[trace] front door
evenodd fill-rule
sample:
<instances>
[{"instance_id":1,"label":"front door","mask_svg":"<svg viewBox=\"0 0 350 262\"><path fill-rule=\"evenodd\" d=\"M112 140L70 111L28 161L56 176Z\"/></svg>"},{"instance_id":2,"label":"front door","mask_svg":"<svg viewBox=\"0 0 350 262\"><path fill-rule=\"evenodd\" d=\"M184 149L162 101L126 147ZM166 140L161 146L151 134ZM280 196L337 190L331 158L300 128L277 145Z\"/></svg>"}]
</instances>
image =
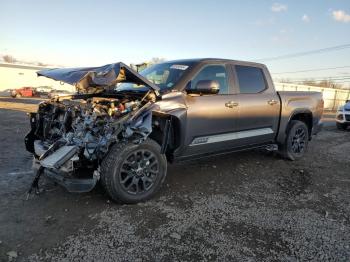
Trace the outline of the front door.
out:
<instances>
[{"instance_id":1,"label":"front door","mask_svg":"<svg viewBox=\"0 0 350 262\"><path fill-rule=\"evenodd\" d=\"M218 94L208 95L187 95L186 102L188 107L187 116L185 148L184 156L186 156L223 151L233 147L232 135L235 129L238 112L236 97L228 71L225 65L221 64L209 64L202 67L191 81L189 88L195 88L198 81L205 80L214 80L218 82L220 89Z\"/></svg>"}]
</instances>

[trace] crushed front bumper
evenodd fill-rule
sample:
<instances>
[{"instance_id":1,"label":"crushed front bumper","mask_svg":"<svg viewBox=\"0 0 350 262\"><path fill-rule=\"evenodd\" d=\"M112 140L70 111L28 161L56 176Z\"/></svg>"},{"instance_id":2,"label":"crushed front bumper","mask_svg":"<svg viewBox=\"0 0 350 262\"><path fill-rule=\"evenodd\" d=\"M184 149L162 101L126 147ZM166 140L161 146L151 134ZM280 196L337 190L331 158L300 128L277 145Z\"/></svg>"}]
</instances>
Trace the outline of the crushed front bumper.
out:
<instances>
[{"instance_id":1,"label":"crushed front bumper","mask_svg":"<svg viewBox=\"0 0 350 262\"><path fill-rule=\"evenodd\" d=\"M92 190L98 182L99 178L94 175L91 179L83 178L67 178L63 175L53 170L48 169L44 169L44 174L50 179L60 185L64 187L68 192L79 193L88 192Z\"/></svg>"},{"instance_id":2,"label":"crushed front bumper","mask_svg":"<svg viewBox=\"0 0 350 262\"><path fill-rule=\"evenodd\" d=\"M33 171L36 173L42 167L42 174L44 175L52 181L64 187L68 192L77 193L89 192L95 187L100 178L99 172L96 169L91 178L77 178L70 176L68 178L67 174L57 169L53 168L44 167L38 159L34 158L33 163Z\"/></svg>"}]
</instances>

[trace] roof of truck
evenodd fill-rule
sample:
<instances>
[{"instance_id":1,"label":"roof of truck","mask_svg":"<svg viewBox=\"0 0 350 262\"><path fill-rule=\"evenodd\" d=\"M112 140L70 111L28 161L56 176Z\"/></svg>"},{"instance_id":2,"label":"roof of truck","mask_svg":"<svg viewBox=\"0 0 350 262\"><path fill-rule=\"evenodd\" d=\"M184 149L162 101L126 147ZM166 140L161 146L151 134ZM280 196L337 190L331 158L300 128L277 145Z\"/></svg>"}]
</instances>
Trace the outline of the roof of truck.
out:
<instances>
[{"instance_id":1,"label":"roof of truck","mask_svg":"<svg viewBox=\"0 0 350 262\"><path fill-rule=\"evenodd\" d=\"M191 63L210 62L234 62L242 64L253 65L265 66L265 65L260 63L247 61L235 60L231 59L215 58L191 58L189 59L180 59L168 61L163 62L166 63Z\"/></svg>"}]
</instances>

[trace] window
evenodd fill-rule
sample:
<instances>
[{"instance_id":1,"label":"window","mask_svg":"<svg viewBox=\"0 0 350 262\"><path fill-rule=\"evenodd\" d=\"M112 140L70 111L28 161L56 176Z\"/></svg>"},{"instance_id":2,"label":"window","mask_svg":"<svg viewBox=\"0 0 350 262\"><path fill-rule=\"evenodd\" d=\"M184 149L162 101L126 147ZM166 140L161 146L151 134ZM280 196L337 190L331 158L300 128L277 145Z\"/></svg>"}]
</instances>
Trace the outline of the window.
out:
<instances>
[{"instance_id":1,"label":"window","mask_svg":"<svg viewBox=\"0 0 350 262\"><path fill-rule=\"evenodd\" d=\"M167 63L156 64L145 69L140 72L139 73L150 81L159 86L162 91L172 89L180 80L185 72L192 66L193 62L173 63L169 63L165 62ZM139 85L132 83L122 83L117 86L117 90L149 90L145 86Z\"/></svg>"},{"instance_id":2,"label":"window","mask_svg":"<svg viewBox=\"0 0 350 262\"><path fill-rule=\"evenodd\" d=\"M266 84L263 71L259 68L247 66L235 66L235 68L239 84L240 92L241 93L251 94L252 93L258 93L266 89Z\"/></svg>"},{"instance_id":3,"label":"window","mask_svg":"<svg viewBox=\"0 0 350 262\"><path fill-rule=\"evenodd\" d=\"M216 80L219 84L219 94L228 94L229 92L227 77L225 66L221 65L208 65L210 66L205 66L196 76L192 81L191 86L191 88L195 88L198 82L202 80Z\"/></svg>"}]
</instances>

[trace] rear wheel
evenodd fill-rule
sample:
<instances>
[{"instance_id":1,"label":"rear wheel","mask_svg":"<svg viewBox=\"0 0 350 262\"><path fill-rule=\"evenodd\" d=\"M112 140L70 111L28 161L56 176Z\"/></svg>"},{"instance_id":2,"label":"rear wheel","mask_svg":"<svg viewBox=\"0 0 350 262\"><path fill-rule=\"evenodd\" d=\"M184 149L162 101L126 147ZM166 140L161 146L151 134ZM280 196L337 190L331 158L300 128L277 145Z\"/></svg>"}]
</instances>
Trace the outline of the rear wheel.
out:
<instances>
[{"instance_id":1,"label":"rear wheel","mask_svg":"<svg viewBox=\"0 0 350 262\"><path fill-rule=\"evenodd\" d=\"M336 125L339 130L346 130L348 126L347 124L343 123L338 123L337 121Z\"/></svg>"},{"instance_id":2,"label":"rear wheel","mask_svg":"<svg viewBox=\"0 0 350 262\"><path fill-rule=\"evenodd\" d=\"M131 204L141 202L149 199L154 196L161 186L165 179L167 170L167 163L165 155L160 153L160 146L154 141L148 138L146 141L140 144L135 144L131 142L120 144L115 144L101 164L101 183L110 197L115 201L121 203L126 203Z\"/></svg>"},{"instance_id":3,"label":"rear wheel","mask_svg":"<svg viewBox=\"0 0 350 262\"><path fill-rule=\"evenodd\" d=\"M18 93L14 96L17 98L21 98L23 96L19 93Z\"/></svg>"},{"instance_id":4,"label":"rear wheel","mask_svg":"<svg viewBox=\"0 0 350 262\"><path fill-rule=\"evenodd\" d=\"M307 149L309 138L308 129L305 123L297 120L292 120L288 126L289 130L288 129L286 139L284 145L282 145L282 155L286 158L293 161L302 158Z\"/></svg>"}]
</instances>

